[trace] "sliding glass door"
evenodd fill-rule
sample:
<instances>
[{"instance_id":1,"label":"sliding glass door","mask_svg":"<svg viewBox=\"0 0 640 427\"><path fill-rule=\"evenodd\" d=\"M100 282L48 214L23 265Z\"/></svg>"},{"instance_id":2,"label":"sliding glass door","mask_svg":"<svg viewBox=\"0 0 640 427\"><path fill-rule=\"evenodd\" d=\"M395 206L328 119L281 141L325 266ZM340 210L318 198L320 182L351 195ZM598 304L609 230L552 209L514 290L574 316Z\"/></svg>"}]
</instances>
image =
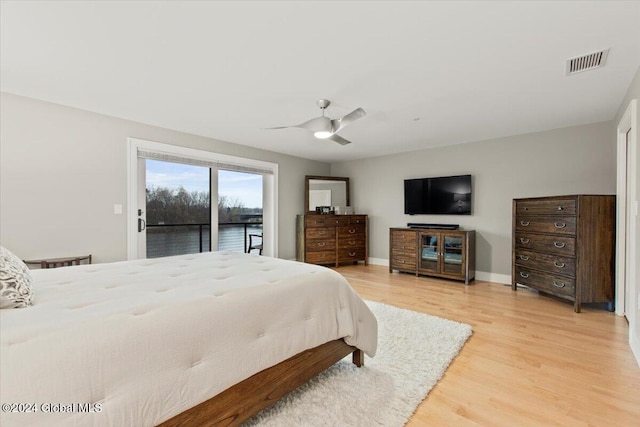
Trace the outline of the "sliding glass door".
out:
<instances>
[{"instance_id":1,"label":"sliding glass door","mask_svg":"<svg viewBox=\"0 0 640 427\"><path fill-rule=\"evenodd\" d=\"M225 250L235 252L247 252L254 247L262 244L263 234L263 175L252 173L219 169L218 174L218 250Z\"/></svg>"},{"instance_id":2,"label":"sliding glass door","mask_svg":"<svg viewBox=\"0 0 640 427\"><path fill-rule=\"evenodd\" d=\"M268 237L276 235L277 198L277 165L248 159L243 159L147 141L129 139L129 214L128 251L130 259L147 258L220 250L239 252L255 251L261 254L276 256L278 243ZM217 201L217 209L212 207Z\"/></svg>"},{"instance_id":3,"label":"sliding glass door","mask_svg":"<svg viewBox=\"0 0 640 427\"><path fill-rule=\"evenodd\" d=\"M210 168L199 166L155 160L146 160L146 258L204 252L211 251L211 215Z\"/></svg>"}]
</instances>

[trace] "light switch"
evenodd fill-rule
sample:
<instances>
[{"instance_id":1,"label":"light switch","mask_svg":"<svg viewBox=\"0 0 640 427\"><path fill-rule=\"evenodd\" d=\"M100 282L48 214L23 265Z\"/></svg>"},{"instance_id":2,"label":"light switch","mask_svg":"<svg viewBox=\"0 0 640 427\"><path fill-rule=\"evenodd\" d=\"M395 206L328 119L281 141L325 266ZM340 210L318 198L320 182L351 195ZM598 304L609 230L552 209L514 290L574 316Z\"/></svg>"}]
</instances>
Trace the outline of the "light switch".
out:
<instances>
[{"instance_id":1,"label":"light switch","mask_svg":"<svg viewBox=\"0 0 640 427\"><path fill-rule=\"evenodd\" d=\"M123 208L121 204L114 204L114 214L122 214L123 212Z\"/></svg>"}]
</instances>

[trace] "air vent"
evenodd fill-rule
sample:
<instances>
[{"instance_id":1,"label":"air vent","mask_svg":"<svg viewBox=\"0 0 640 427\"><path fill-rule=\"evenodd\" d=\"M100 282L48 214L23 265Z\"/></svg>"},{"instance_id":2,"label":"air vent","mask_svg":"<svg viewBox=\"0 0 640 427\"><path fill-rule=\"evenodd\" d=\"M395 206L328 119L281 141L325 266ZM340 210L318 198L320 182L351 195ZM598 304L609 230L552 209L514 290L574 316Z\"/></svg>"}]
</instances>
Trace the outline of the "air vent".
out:
<instances>
[{"instance_id":1,"label":"air vent","mask_svg":"<svg viewBox=\"0 0 640 427\"><path fill-rule=\"evenodd\" d=\"M567 60L566 74L571 75L585 71L591 70L597 68L604 66L608 55L609 49L604 50L587 54Z\"/></svg>"}]
</instances>

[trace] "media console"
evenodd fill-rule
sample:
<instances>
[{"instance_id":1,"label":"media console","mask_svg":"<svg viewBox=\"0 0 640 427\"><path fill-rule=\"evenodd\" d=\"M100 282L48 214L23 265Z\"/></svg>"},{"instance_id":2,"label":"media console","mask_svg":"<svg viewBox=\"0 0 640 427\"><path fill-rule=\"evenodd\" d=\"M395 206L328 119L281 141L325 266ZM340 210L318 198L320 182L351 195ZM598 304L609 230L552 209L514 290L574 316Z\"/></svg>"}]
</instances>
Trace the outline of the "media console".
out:
<instances>
[{"instance_id":1,"label":"media console","mask_svg":"<svg viewBox=\"0 0 640 427\"><path fill-rule=\"evenodd\" d=\"M459 224L447 224L427 223L408 223L407 226L408 228L429 229L439 229L452 230L456 230L460 228Z\"/></svg>"},{"instance_id":2,"label":"media console","mask_svg":"<svg viewBox=\"0 0 640 427\"><path fill-rule=\"evenodd\" d=\"M390 258L389 271L397 270L402 272L460 280L467 284L475 278L475 230L461 230L457 229L447 230L440 228L390 228L390 246L389 250Z\"/></svg>"}]
</instances>

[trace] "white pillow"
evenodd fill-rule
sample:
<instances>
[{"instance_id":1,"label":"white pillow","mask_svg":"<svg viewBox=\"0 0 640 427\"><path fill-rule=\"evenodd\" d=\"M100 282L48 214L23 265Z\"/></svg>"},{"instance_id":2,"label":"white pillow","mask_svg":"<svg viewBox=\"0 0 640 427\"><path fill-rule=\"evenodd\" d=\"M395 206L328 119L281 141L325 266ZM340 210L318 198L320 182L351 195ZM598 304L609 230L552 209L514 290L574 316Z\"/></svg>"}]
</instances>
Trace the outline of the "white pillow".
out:
<instances>
[{"instance_id":1,"label":"white pillow","mask_svg":"<svg viewBox=\"0 0 640 427\"><path fill-rule=\"evenodd\" d=\"M31 285L32 280L28 267L13 253L0 245L0 309L25 307L32 305L32 301L34 296L33 289Z\"/></svg>"}]
</instances>

